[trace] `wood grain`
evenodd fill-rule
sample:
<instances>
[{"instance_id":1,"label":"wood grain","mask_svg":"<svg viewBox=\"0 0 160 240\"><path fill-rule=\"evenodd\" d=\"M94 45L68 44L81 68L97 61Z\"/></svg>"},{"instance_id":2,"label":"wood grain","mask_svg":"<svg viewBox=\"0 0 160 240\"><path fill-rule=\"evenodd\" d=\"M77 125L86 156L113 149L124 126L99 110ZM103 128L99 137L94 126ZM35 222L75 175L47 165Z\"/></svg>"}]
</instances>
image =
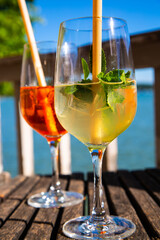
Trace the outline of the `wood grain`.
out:
<instances>
[{"instance_id":1,"label":"wood grain","mask_svg":"<svg viewBox=\"0 0 160 240\"><path fill-rule=\"evenodd\" d=\"M35 208L31 207L27 205L26 199L24 199L24 200L14 212L10 217L6 223L4 224L0 230L0 238L1 240L6 239L19 239L28 227L28 225L31 220L34 216L34 215L38 210ZM35 194L35 193L43 191L47 191L51 180L48 178L42 177L38 184L36 185L30 194L31 195Z\"/></svg>"},{"instance_id":2,"label":"wood grain","mask_svg":"<svg viewBox=\"0 0 160 240\"><path fill-rule=\"evenodd\" d=\"M160 213L160 209L156 202L153 199L144 188L141 184L130 172L125 171L121 171L120 170L119 175L125 187L129 197L132 202L132 204L136 211L140 219L148 234L153 236L154 237L160 237L160 227L159 229L160 223L160 217L159 219Z\"/></svg>"},{"instance_id":3,"label":"wood grain","mask_svg":"<svg viewBox=\"0 0 160 240\"><path fill-rule=\"evenodd\" d=\"M32 177L25 177L19 176L5 184L11 190L5 190L0 184L0 187L5 195L2 203L0 203L0 240L16 240L20 239L31 240L65 240L70 239L63 234L62 229L64 223L73 218L89 214L92 210L93 192L93 174L89 172L87 180L85 182L83 174L78 173L71 176L65 176L61 178L62 188L67 190L74 191L84 194L86 200L74 206L63 208L38 209L28 206L27 201L28 197L36 193L48 190L51 182L51 177L36 176ZM151 239L156 240L160 239L160 185L159 176L160 170L156 169L148 169L145 171L135 171L131 172L127 171L109 172L103 173L103 182L105 206L107 214L116 215L130 219L135 223L137 228L135 233L128 239L145 240ZM10 186L13 182L13 187Z\"/></svg>"},{"instance_id":4,"label":"wood grain","mask_svg":"<svg viewBox=\"0 0 160 240\"><path fill-rule=\"evenodd\" d=\"M128 239L142 239L144 240L149 239L149 238L145 230L138 217L137 216L136 212L133 207L127 196L125 191L121 185L117 174L115 173L110 172L103 174L103 179L105 187L107 188L108 196L110 204L110 210L112 215L118 215L118 216L126 218L132 221L136 226L136 232Z\"/></svg>"},{"instance_id":5,"label":"wood grain","mask_svg":"<svg viewBox=\"0 0 160 240\"><path fill-rule=\"evenodd\" d=\"M12 192L18 188L26 179L26 177L21 175L18 176L13 179L11 179L6 183L2 185L0 185L0 199L2 200L9 196Z\"/></svg>"},{"instance_id":6,"label":"wood grain","mask_svg":"<svg viewBox=\"0 0 160 240\"><path fill-rule=\"evenodd\" d=\"M62 216L61 221L56 238L53 239L60 240L65 240L70 239L64 235L62 231L63 224L67 221L73 218L80 217L78 216L83 216L84 208L84 202L80 202L82 203L73 206L64 208L62 212ZM82 180L83 175L81 174L74 174L70 181L69 188L68 190L71 191L75 191L79 193L84 194L84 192L85 188L83 178ZM80 180L77 179L80 178Z\"/></svg>"},{"instance_id":7,"label":"wood grain","mask_svg":"<svg viewBox=\"0 0 160 240\"><path fill-rule=\"evenodd\" d=\"M50 239L52 235L55 235L57 231L57 225L56 227L58 217L60 210L61 209L55 208L51 208L45 209L41 208L38 212L31 226L31 227L27 233L25 239L31 240L38 239L43 239L42 236L45 237L46 240ZM68 183L68 179L67 178L65 179L60 179L61 183L61 187L64 191L66 188ZM46 231L47 233L44 232Z\"/></svg>"}]
</instances>

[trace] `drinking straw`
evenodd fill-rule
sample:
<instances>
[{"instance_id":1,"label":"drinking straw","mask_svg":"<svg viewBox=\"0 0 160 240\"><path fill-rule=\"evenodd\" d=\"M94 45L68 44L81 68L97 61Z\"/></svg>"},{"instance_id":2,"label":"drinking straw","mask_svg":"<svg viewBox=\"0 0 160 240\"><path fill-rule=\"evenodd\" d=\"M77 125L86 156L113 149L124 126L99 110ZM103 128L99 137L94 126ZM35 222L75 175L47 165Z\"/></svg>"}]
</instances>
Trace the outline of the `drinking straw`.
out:
<instances>
[{"instance_id":1,"label":"drinking straw","mask_svg":"<svg viewBox=\"0 0 160 240\"><path fill-rule=\"evenodd\" d=\"M45 79L45 78L41 63L37 48L35 39L32 27L25 0L18 0L18 2L21 13L25 28L28 40L30 46L33 63L39 86L43 87L47 86ZM47 98L43 99L43 105L45 120L48 130L55 133L57 132L56 122L53 115L53 111L51 106ZM43 96L43 91L42 94Z\"/></svg>"},{"instance_id":2,"label":"drinking straw","mask_svg":"<svg viewBox=\"0 0 160 240\"><path fill-rule=\"evenodd\" d=\"M101 59L102 45L101 40L102 42L102 0L93 0L93 37L92 56L92 80L93 82L97 82L98 80L97 76L101 71ZM102 133L101 124L101 118L97 119L96 117L96 119L92 117L91 124L91 130L92 128L91 135L91 142L94 144L101 144L101 137ZM91 112L95 111L95 104L97 100L97 97L95 97L94 100L94 102L91 109L92 109Z\"/></svg>"},{"instance_id":3,"label":"drinking straw","mask_svg":"<svg viewBox=\"0 0 160 240\"><path fill-rule=\"evenodd\" d=\"M33 63L35 70L39 86L46 86L45 78L44 75L43 70L41 64L41 63L38 52L34 35L28 12L25 0L18 0L18 2L22 17L26 32L28 40L30 46Z\"/></svg>"},{"instance_id":4,"label":"drinking straw","mask_svg":"<svg viewBox=\"0 0 160 240\"><path fill-rule=\"evenodd\" d=\"M93 0L93 39L92 56L92 80L95 81L93 82L98 81L97 76L101 71L101 59L102 45L101 40L102 42L102 0Z\"/></svg>"}]
</instances>

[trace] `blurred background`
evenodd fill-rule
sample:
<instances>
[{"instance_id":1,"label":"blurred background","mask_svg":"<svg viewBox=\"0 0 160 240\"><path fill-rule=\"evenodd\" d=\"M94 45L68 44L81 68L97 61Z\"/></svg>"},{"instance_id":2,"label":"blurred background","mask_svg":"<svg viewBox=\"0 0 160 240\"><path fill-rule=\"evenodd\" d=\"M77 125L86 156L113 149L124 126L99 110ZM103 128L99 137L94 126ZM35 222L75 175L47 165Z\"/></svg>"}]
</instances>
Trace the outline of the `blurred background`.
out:
<instances>
[{"instance_id":1,"label":"blurred background","mask_svg":"<svg viewBox=\"0 0 160 240\"><path fill-rule=\"evenodd\" d=\"M155 167L155 146L154 91L154 70L151 68L144 69L136 69L136 78L138 86L138 105L136 117L130 127L118 137L118 154L117 158L118 164L118 169L141 169ZM57 40L60 23L66 19L89 16L92 16L92 0L83 0L79 1L67 0L56 1L49 0L47 1L41 0L27 1L27 4L32 22L36 41L49 40ZM159 15L160 4L160 0L136 0L132 1L122 0L113 0L111 1L103 0L103 16L111 16L125 19L127 21L130 35L138 34L160 30L160 13ZM15 95L13 83L7 82L0 82L0 99L1 147L1 158L3 162L3 170L10 172L13 177L18 174L18 163L16 123L15 100L13 96ZM16 0L0 0L0 59L21 55L23 52L23 46L27 39L25 33L17 2ZM49 148L45 139L34 131L34 159L35 173L46 174L51 174L51 164ZM80 171L85 172L92 170L92 166L90 156L86 147L71 135L71 147L72 171Z\"/></svg>"}]
</instances>

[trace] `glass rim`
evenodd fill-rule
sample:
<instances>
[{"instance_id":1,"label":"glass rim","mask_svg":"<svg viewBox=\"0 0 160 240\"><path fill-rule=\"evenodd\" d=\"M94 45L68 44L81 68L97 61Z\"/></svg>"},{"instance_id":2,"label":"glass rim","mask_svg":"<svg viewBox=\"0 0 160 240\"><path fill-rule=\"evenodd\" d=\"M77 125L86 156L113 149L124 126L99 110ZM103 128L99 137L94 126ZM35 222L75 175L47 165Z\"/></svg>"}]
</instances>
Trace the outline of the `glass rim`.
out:
<instances>
[{"instance_id":1,"label":"glass rim","mask_svg":"<svg viewBox=\"0 0 160 240\"><path fill-rule=\"evenodd\" d=\"M55 40L41 40L43 41L39 40L41 41L35 41L37 47L38 49L38 44L49 43L53 43L57 44L57 41ZM31 43L27 42L23 44L25 45L22 47L27 48L25 47L30 48L30 44ZM40 48L40 47L39 46L39 48ZM44 48L44 47L43 46L43 48Z\"/></svg>"},{"instance_id":2,"label":"glass rim","mask_svg":"<svg viewBox=\"0 0 160 240\"><path fill-rule=\"evenodd\" d=\"M65 29L77 32L79 31L86 32L84 31L88 32L86 31L90 32L88 31L92 32L94 30L92 29L78 29L77 27L77 30L75 26L75 28L72 28L64 26L64 24L72 21L84 20L96 18L97 17L89 16L87 17L81 17L68 19L61 22L60 25L61 26ZM116 27L115 26L112 28L116 29L121 28L123 27L128 25L127 24L126 20L125 20L122 18L114 17L110 17L102 16L102 23L104 18L104 20L105 20L109 19L107 20L111 19L121 22L121 25ZM110 29L111 28L102 28L102 31L106 31Z\"/></svg>"}]
</instances>

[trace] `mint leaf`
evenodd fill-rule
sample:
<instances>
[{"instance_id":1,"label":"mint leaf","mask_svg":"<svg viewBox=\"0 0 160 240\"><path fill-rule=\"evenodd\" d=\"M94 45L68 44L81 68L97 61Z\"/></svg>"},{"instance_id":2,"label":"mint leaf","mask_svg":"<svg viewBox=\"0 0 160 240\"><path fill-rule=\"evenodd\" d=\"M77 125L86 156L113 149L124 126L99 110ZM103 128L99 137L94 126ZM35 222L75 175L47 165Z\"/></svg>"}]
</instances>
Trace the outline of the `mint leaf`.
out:
<instances>
[{"instance_id":1,"label":"mint leaf","mask_svg":"<svg viewBox=\"0 0 160 240\"><path fill-rule=\"evenodd\" d=\"M102 55L101 59L102 57L101 64L101 73L102 71L105 75L107 69L106 66L106 58L104 50L102 48Z\"/></svg>"},{"instance_id":2,"label":"mint leaf","mask_svg":"<svg viewBox=\"0 0 160 240\"><path fill-rule=\"evenodd\" d=\"M131 71L128 71L125 75L126 78L129 78L131 74Z\"/></svg>"},{"instance_id":3,"label":"mint leaf","mask_svg":"<svg viewBox=\"0 0 160 240\"><path fill-rule=\"evenodd\" d=\"M85 59L83 58L81 58L82 65L84 76L84 80L86 80L88 78L89 74L89 68L87 63Z\"/></svg>"},{"instance_id":4,"label":"mint leaf","mask_svg":"<svg viewBox=\"0 0 160 240\"><path fill-rule=\"evenodd\" d=\"M108 101L109 105L113 106L111 105L117 103L122 103L124 100L125 99L124 96L115 91L109 91L108 97Z\"/></svg>"},{"instance_id":5,"label":"mint leaf","mask_svg":"<svg viewBox=\"0 0 160 240\"><path fill-rule=\"evenodd\" d=\"M87 79L84 80L83 78L81 82L77 82L80 83L91 83L92 81L93 80Z\"/></svg>"},{"instance_id":6,"label":"mint leaf","mask_svg":"<svg viewBox=\"0 0 160 240\"><path fill-rule=\"evenodd\" d=\"M74 95L74 96L82 101L87 102L89 103L93 101L93 99L92 86L89 84L84 85L86 84L84 83L90 83L93 81L89 79L84 80L84 79L80 82L78 82L78 84L65 86L62 90L61 88L61 93L64 95ZM81 86L80 84L81 82L82 84Z\"/></svg>"},{"instance_id":7,"label":"mint leaf","mask_svg":"<svg viewBox=\"0 0 160 240\"><path fill-rule=\"evenodd\" d=\"M91 87L91 85L77 85L77 91L73 94L74 96L82 101L89 103L93 101L93 95Z\"/></svg>"},{"instance_id":8,"label":"mint leaf","mask_svg":"<svg viewBox=\"0 0 160 240\"><path fill-rule=\"evenodd\" d=\"M97 77L101 80L108 82L119 82L126 83L126 76L124 70L116 69L112 70L114 71L109 71L109 72L105 74L102 72L97 75ZM127 76L129 75L127 71Z\"/></svg>"},{"instance_id":9,"label":"mint leaf","mask_svg":"<svg viewBox=\"0 0 160 240\"><path fill-rule=\"evenodd\" d=\"M67 86L63 89L61 91L62 94L65 94L69 95L74 94L77 90L77 86L75 85L70 85L72 86Z\"/></svg>"},{"instance_id":10,"label":"mint leaf","mask_svg":"<svg viewBox=\"0 0 160 240\"><path fill-rule=\"evenodd\" d=\"M126 81L125 76L125 74L124 70L114 69L114 70L109 72L105 75L105 79L103 80L106 80L108 82L124 82Z\"/></svg>"},{"instance_id":11,"label":"mint leaf","mask_svg":"<svg viewBox=\"0 0 160 240\"><path fill-rule=\"evenodd\" d=\"M121 103L125 100L123 96L114 90L124 86L125 88L126 84L126 78L125 71L123 70L118 69L114 69L114 70L109 72L105 74L102 72L97 75L97 76L99 79L104 90L106 99L106 106L110 107L111 109L112 111L115 103ZM116 83L111 85L110 84L106 84L108 83ZM129 76L129 74L127 71L127 76ZM108 82L106 83L104 82ZM121 84L118 84L119 83Z\"/></svg>"},{"instance_id":12,"label":"mint leaf","mask_svg":"<svg viewBox=\"0 0 160 240\"><path fill-rule=\"evenodd\" d=\"M119 76L122 82L125 83L126 83L126 78L124 70L120 70L124 72L121 72L121 75Z\"/></svg>"},{"instance_id":13,"label":"mint leaf","mask_svg":"<svg viewBox=\"0 0 160 240\"><path fill-rule=\"evenodd\" d=\"M113 112L114 106L114 105L118 103L122 103L124 100L125 99L123 95L122 95L117 91L115 90L118 89L122 86L124 85L122 84L113 84L115 85L108 84L104 83L106 82L101 82L101 87L102 85L105 94L106 102L106 106L110 107Z\"/></svg>"},{"instance_id":14,"label":"mint leaf","mask_svg":"<svg viewBox=\"0 0 160 240\"><path fill-rule=\"evenodd\" d=\"M98 79L106 81L105 80L105 74L102 72L101 72L97 75Z\"/></svg>"}]
</instances>

